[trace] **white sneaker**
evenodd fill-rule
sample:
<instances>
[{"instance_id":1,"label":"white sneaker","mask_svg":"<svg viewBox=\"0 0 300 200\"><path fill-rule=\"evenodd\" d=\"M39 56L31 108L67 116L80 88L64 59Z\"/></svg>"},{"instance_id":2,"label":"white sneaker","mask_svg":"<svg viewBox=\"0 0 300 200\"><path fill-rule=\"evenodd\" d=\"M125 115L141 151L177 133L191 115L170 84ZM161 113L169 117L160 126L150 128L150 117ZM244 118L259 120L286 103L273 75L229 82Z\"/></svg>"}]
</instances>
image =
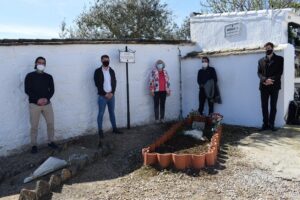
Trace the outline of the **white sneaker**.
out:
<instances>
[{"instance_id":1,"label":"white sneaker","mask_svg":"<svg viewBox=\"0 0 300 200\"><path fill-rule=\"evenodd\" d=\"M163 119L160 120L161 123L165 123L165 120Z\"/></svg>"}]
</instances>

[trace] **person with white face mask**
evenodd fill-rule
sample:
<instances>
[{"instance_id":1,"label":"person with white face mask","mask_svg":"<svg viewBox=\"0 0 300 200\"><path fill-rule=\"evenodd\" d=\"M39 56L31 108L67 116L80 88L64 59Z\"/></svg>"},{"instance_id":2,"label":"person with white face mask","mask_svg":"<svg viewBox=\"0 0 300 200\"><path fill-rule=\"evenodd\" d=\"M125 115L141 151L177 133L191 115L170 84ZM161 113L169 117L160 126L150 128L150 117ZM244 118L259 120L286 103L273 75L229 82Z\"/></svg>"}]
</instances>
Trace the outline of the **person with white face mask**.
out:
<instances>
[{"instance_id":1,"label":"person with white face mask","mask_svg":"<svg viewBox=\"0 0 300 200\"><path fill-rule=\"evenodd\" d=\"M54 83L53 78L51 75L44 72L46 64L46 59L43 57L38 57L35 61L35 71L27 74L25 80L25 93L28 95L29 99L30 122L31 126L31 143L32 147L31 149L31 153L37 153L37 136L38 126L41 113L46 121L47 126L48 142L48 146L53 149L59 148L54 142L54 117L52 105L50 100L54 93Z\"/></svg>"},{"instance_id":2,"label":"person with white face mask","mask_svg":"<svg viewBox=\"0 0 300 200\"><path fill-rule=\"evenodd\" d=\"M165 112L165 107L166 97L170 95L171 94L170 87L169 77L167 72L165 69L165 64L162 60L158 60L155 67L152 71L150 77L150 83L149 81L151 95L153 96L154 102L154 107L155 119L156 123L162 122L163 123L164 122Z\"/></svg>"},{"instance_id":3,"label":"person with white face mask","mask_svg":"<svg viewBox=\"0 0 300 200\"><path fill-rule=\"evenodd\" d=\"M213 67L209 66L209 58L207 57L203 57L202 60L202 68L198 71L197 82L198 82L200 91L199 92L199 106L198 110L201 115L203 115L204 105L206 100L208 101L209 113L210 114L214 112L214 102L213 97L211 97L207 94L208 92L206 91L211 90L208 88L214 88L217 82L217 77L215 69Z\"/></svg>"}]
</instances>

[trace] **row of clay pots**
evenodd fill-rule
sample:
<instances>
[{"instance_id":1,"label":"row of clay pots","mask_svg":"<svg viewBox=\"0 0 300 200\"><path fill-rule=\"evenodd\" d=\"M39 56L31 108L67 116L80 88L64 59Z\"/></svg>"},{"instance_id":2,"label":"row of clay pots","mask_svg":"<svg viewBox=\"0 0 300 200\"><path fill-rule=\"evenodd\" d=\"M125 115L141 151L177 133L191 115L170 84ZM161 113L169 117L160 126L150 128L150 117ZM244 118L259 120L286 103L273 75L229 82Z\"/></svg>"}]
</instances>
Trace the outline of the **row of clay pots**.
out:
<instances>
[{"instance_id":1,"label":"row of clay pots","mask_svg":"<svg viewBox=\"0 0 300 200\"><path fill-rule=\"evenodd\" d=\"M217 129L217 130L213 136L212 136L210 144L210 147L207 153L206 154L206 164L207 166L211 166L215 165L217 161L217 157L218 151L220 147L220 143L222 128L222 126L219 126Z\"/></svg>"},{"instance_id":2,"label":"row of clay pots","mask_svg":"<svg viewBox=\"0 0 300 200\"><path fill-rule=\"evenodd\" d=\"M159 164L161 168L166 168L173 164L174 164L175 168L179 170L183 170L187 168L201 169L207 166L213 166L216 164L217 160L217 155L218 151L217 147L212 147L204 154L179 154L167 153L163 154L146 152L144 154L144 165L153 165L157 163Z\"/></svg>"},{"instance_id":3,"label":"row of clay pots","mask_svg":"<svg viewBox=\"0 0 300 200\"><path fill-rule=\"evenodd\" d=\"M180 154L168 153L162 154L156 153L144 152L143 157L144 155L144 165L153 165L157 163L159 164L161 168L166 168L173 164L174 164L175 168L181 170L188 168L200 169L204 167L205 167L205 165L206 155L204 154L196 155L198 154Z\"/></svg>"},{"instance_id":4,"label":"row of clay pots","mask_svg":"<svg viewBox=\"0 0 300 200\"><path fill-rule=\"evenodd\" d=\"M223 127L219 126L212 138L209 150L204 154L181 154L167 153L163 154L155 153L155 149L167 141L174 136L178 129L180 129L183 125L182 121L175 124L163 135L152 144L148 147L142 149L142 153L144 158L144 165L153 165L157 163L159 164L161 168L166 168L173 164L174 164L175 168L181 170L188 168L200 169L206 166L212 166L216 164L217 159L217 155L220 144L220 140L221 136L222 128ZM206 122L208 118L202 116L193 116L192 120ZM189 124L189 118L183 123ZM195 117L200 117L196 119Z\"/></svg>"}]
</instances>

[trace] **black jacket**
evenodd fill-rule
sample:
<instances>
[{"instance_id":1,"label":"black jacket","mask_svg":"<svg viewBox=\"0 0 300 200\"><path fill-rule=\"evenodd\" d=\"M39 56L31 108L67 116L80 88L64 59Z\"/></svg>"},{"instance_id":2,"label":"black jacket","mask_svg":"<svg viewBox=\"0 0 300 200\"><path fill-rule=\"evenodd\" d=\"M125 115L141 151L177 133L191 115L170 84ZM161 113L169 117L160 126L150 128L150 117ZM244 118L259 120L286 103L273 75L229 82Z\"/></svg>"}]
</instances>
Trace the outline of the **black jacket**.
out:
<instances>
[{"instance_id":1,"label":"black jacket","mask_svg":"<svg viewBox=\"0 0 300 200\"><path fill-rule=\"evenodd\" d=\"M32 103L37 104L38 99L43 98L47 98L47 99L50 103L50 98L53 96L54 92L54 84L52 76L49 74L45 73L31 72L26 75L25 82L25 92L29 97L29 103Z\"/></svg>"},{"instance_id":2,"label":"black jacket","mask_svg":"<svg viewBox=\"0 0 300 200\"><path fill-rule=\"evenodd\" d=\"M257 73L260 79L259 89L268 88L279 90L281 89L281 78L283 71L284 58L280 56L279 56L274 53L270 61L266 56L262 58L258 61L258 71ZM272 85L267 86L263 84L265 80L269 79L269 78L274 80L274 84Z\"/></svg>"},{"instance_id":3,"label":"black jacket","mask_svg":"<svg viewBox=\"0 0 300 200\"><path fill-rule=\"evenodd\" d=\"M212 79L216 82L215 83L217 82L217 77L215 69L212 67L208 66L207 69L200 69L198 72L197 81L200 87L205 84L208 80Z\"/></svg>"},{"instance_id":4,"label":"black jacket","mask_svg":"<svg viewBox=\"0 0 300 200\"><path fill-rule=\"evenodd\" d=\"M96 86L98 90L98 94L102 96L106 95L106 92L105 92L103 87L104 83L104 77L102 69L102 67L96 69L94 75L94 81ZM116 79L114 70L110 67L109 66L109 71L111 78L112 93L114 94L115 92L117 82Z\"/></svg>"}]
</instances>

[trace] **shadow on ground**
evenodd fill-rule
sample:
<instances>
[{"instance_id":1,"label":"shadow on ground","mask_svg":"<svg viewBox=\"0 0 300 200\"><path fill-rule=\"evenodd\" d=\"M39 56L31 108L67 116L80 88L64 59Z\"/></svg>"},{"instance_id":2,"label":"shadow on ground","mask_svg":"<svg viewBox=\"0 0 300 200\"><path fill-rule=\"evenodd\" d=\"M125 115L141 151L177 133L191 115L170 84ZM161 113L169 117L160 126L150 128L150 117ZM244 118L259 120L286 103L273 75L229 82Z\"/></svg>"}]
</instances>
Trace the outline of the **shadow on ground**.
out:
<instances>
[{"instance_id":1,"label":"shadow on ground","mask_svg":"<svg viewBox=\"0 0 300 200\"><path fill-rule=\"evenodd\" d=\"M171 126L170 122L165 124L159 124L136 127L129 130L123 129L124 134L120 135L114 135L109 131L105 134L104 143L112 145L112 150L110 154L101 158L95 163L86 167L66 184L73 184L86 182L90 182L113 179L124 176L142 167L142 162L141 149L155 141L155 139L164 133ZM67 159L70 154L84 152L88 150L97 150L98 139L98 135L88 135L60 145L62 150L56 151L52 151L45 147L40 150L38 154L34 155L27 152L5 158L1 158L0 171L5 176L0 177L0 198L11 195L18 194L22 188L34 189L35 182L23 184L23 180L31 173L44 161L50 156L54 156L63 159ZM226 170L226 161L232 156L241 156L237 150L237 145L243 145L240 141L253 134L253 139L258 143L263 143L268 144L269 140L265 137L261 137L255 134L258 129L238 126L227 125L223 125L223 132L220 151L218 157L218 162L216 166L197 171L190 169L183 172L189 175L194 176L211 175L216 174L222 170ZM263 134L268 134L272 137L295 137L287 131L283 130L279 134L267 131ZM166 171L173 172L179 172L171 168ZM50 177L48 176L42 178L47 180ZM156 167L156 170L160 171L159 167ZM61 189L57 191L55 192L61 192Z\"/></svg>"},{"instance_id":2,"label":"shadow on ground","mask_svg":"<svg viewBox=\"0 0 300 200\"><path fill-rule=\"evenodd\" d=\"M86 167L67 183L65 184L71 184L83 182L89 182L113 179L123 176L141 167L142 165L141 149L152 142L166 131L170 127L171 123L167 123L163 124L158 124L136 127L129 129L123 129L124 134L116 135L109 131L105 132L105 135L103 143L108 144L112 149L105 157L101 157L98 161L91 165ZM54 151L46 147L40 147L38 154L32 155L27 148L25 152L19 154L1 158L0 167L0 198L3 197L18 194L22 188L34 189L35 185L35 181L23 185L23 180L28 176L41 164L50 156L52 156L67 160L71 154L84 153L88 151L98 151L98 135L93 134L81 137L65 143L61 144L59 150ZM48 181L50 176L40 178Z\"/></svg>"}]
</instances>

